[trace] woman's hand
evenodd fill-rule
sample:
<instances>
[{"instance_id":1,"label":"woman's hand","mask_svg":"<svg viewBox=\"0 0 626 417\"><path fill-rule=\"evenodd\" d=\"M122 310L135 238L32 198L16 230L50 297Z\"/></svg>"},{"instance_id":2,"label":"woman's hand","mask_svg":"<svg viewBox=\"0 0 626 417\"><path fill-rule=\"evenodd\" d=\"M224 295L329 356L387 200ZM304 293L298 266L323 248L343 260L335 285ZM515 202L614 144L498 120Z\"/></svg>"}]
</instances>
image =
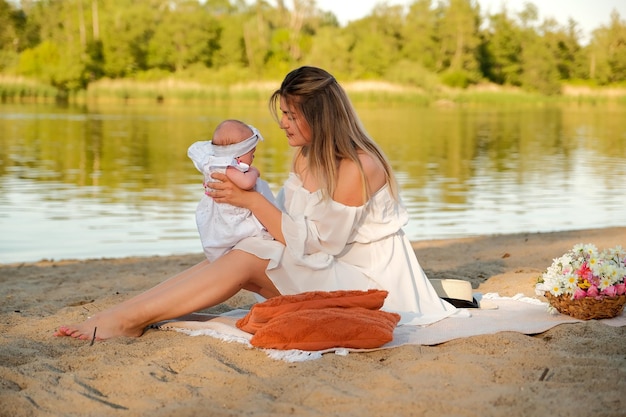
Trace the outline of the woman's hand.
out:
<instances>
[{"instance_id":1,"label":"woman's hand","mask_svg":"<svg viewBox=\"0 0 626 417\"><path fill-rule=\"evenodd\" d=\"M210 182L206 185L211 188L207 195L217 203L225 203L244 208L249 209L257 219L277 241L285 244L281 223L282 215L281 211L275 206L264 196L260 193L255 191L246 191L236 186L226 175L219 173L213 173L212 178L222 182Z\"/></svg>"},{"instance_id":2,"label":"woman's hand","mask_svg":"<svg viewBox=\"0 0 626 417\"><path fill-rule=\"evenodd\" d=\"M211 177L219 182L208 182L206 186L210 189L207 195L213 199L216 203L225 203L240 207L249 208L248 204L250 201L250 195L253 192L244 190L236 186L225 174L219 173L213 173Z\"/></svg>"}]
</instances>

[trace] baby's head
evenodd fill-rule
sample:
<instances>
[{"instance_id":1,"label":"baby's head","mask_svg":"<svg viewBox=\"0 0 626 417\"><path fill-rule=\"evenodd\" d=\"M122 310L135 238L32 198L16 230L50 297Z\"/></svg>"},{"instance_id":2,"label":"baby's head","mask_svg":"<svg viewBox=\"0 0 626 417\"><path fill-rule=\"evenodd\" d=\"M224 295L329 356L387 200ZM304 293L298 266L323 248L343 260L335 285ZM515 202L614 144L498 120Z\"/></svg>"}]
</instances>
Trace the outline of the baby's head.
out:
<instances>
[{"instance_id":1,"label":"baby's head","mask_svg":"<svg viewBox=\"0 0 626 417\"><path fill-rule=\"evenodd\" d=\"M233 119L229 119L220 123L216 128L213 135L212 143L217 146L229 145L239 143L253 135L253 132L248 125L241 121Z\"/></svg>"},{"instance_id":2,"label":"baby's head","mask_svg":"<svg viewBox=\"0 0 626 417\"><path fill-rule=\"evenodd\" d=\"M212 144L218 147L240 143L252 137L256 134L262 140L259 133L244 122L234 119L229 119L220 123L215 129L212 140ZM257 146L242 155L233 155L237 160L246 164L251 165L254 158L254 154Z\"/></svg>"}]
</instances>

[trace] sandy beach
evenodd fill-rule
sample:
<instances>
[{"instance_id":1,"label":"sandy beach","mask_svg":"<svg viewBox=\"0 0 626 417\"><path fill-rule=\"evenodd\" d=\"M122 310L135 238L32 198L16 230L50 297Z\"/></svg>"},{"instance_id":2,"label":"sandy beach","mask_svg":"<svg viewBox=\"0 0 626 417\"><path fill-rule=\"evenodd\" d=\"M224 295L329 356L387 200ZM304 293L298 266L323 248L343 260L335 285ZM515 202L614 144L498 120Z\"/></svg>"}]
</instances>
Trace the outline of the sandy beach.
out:
<instances>
[{"instance_id":1,"label":"sandy beach","mask_svg":"<svg viewBox=\"0 0 626 417\"><path fill-rule=\"evenodd\" d=\"M510 332L462 338L434 346L406 346L344 356L328 354L314 361L291 363L271 359L261 350L204 336L192 337L174 331L148 330L142 337L118 339L94 343L52 336L58 325L75 322L148 288L203 259L201 254L181 256L63 261L0 265L2 308L0 312L0 416L321 416L615 416L626 416L626 327L612 327L596 321L560 325L536 336ZM626 227L550 233L508 235L415 242L414 249L429 278L453 278L469 280L477 292L511 296L521 293L534 298L534 281L554 259L577 243L593 243L601 249L626 244ZM246 292L209 311L219 313L239 307L249 307L255 300Z\"/></svg>"}]
</instances>

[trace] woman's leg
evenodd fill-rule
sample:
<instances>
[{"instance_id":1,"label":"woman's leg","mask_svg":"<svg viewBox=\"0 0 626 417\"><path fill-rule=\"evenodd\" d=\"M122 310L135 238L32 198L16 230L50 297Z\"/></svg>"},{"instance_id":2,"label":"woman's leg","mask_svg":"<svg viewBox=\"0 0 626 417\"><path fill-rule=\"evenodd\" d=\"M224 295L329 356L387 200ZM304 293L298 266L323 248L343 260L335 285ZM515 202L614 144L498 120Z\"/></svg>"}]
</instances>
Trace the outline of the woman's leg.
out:
<instances>
[{"instance_id":1,"label":"woman's leg","mask_svg":"<svg viewBox=\"0 0 626 417\"><path fill-rule=\"evenodd\" d=\"M235 249L212 263L203 262L150 289L145 292L95 315L82 323L60 327L54 335L61 336L69 336L81 339L91 339L95 333L97 339L106 339L119 336L140 336L148 325L164 320L175 318L221 303L234 295L242 288L258 289L264 296L280 295L265 273L268 261Z\"/></svg>"}]
</instances>

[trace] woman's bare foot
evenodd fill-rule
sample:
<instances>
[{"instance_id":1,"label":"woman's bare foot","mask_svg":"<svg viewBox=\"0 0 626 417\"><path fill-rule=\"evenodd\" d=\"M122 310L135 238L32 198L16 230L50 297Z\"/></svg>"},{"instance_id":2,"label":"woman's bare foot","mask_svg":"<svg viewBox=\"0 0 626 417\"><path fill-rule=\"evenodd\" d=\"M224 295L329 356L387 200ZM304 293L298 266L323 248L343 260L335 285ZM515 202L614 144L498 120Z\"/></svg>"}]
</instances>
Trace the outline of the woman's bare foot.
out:
<instances>
[{"instance_id":1,"label":"woman's bare foot","mask_svg":"<svg viewBox=\"0 0 626 417\"><path fill-rule=\"evenodd\" d=\"M103 312L89 318L85 321L81 323L64 326L60 326L53 336L62 337L67 336L82 340L104 340L117 337L138 337L142 335L144 330L143 328L138 329L134 328L130 329L125 327L122 320L118 320L113 313L109 313Z\"/></svg>"}]
</instances>

